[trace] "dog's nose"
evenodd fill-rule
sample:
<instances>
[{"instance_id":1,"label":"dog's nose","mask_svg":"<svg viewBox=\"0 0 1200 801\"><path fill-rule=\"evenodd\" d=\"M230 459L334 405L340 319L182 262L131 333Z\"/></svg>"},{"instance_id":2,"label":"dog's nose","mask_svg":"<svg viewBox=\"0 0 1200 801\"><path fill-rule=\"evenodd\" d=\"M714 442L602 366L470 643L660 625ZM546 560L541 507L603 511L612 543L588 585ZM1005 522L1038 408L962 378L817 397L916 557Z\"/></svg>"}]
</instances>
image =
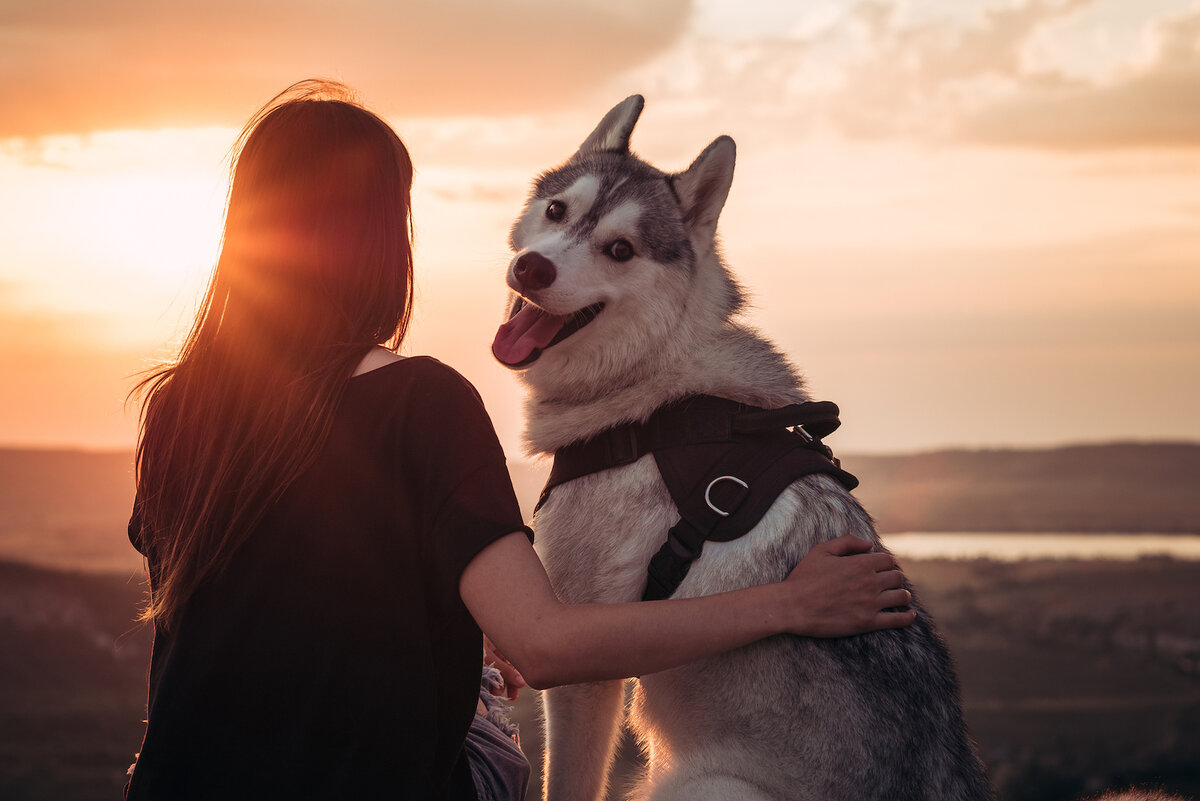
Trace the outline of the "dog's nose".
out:
<instances>
[{"instance_id":1,"label":"dog's nose","mask_svg":"<svg viewBox=\"0 0 1200 801\"><path fill-rule=\"evenodd\" d=\"M543 289L549 286L556 280L557 272L554 263L539 253L532 251L519 256L513 268L513 274L515 279L524 290L534 290Z\"/></svg>"}]
</instances>

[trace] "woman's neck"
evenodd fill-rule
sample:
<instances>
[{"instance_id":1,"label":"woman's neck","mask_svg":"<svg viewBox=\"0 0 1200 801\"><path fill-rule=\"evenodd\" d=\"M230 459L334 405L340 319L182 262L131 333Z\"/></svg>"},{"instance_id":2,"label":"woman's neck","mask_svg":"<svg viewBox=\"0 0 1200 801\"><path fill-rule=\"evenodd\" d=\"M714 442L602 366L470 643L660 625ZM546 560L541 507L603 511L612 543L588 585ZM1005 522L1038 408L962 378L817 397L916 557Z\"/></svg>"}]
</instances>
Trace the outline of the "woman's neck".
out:
<instances>
[{"instance_id":1,"label":"woman's neck","mask_svg":"<svg viewBox=\"0 0 1200 801\"><path fill-rule=\"evenodd\" d=\"M400 360L405 358L381 346L377 345L371 348L364 356L352 374L352 377L366 373Z\"/></svg>"}]
</instances>

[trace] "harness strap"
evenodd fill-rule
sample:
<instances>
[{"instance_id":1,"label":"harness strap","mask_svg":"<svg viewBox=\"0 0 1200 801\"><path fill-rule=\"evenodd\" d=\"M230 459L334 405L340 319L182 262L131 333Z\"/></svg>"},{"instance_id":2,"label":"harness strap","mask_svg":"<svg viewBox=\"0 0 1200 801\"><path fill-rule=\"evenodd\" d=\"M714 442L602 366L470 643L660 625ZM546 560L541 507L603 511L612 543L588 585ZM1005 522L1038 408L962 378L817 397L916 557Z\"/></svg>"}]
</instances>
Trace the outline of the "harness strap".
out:
<instances>
[{"instance_id":1,"label":"harness strap","mask_svg":"<svg viewBox=\"0 0 1200 801\"><path fill-rule=\"evenodd\" d=\"M650 563L644 601L668 597L676 590L707 541L725 542L738 538L753 528L787 486L803 475L823 473L835 478L849 490L857 486L858 480L843 469L820 439L839 427L837 406L829 402L809 402L768 410L700 394L657 409L645 423L631 423L609 429L588 440L557 450L551 473L537 506L539 510L556 486L582 476L633 463L650 452L681 516Z\"/></svg>"},{"instance_id":2,"label":"harness strap","mask_svg":"<svg viewBox=\"0 0 1200 801\"><path fill-rule=\"evenodd\" d=\"M731 442L747 435L780 432L794 426L802 436L817 444L832 459L832 452L817 441L839 428L838 407L829 401L800 403L768 410L713 396L695 395L657 409L645 422L633 422L607 429L588 439L564 446L555 452L551 471L534 511L545 503L554 487L585 475L633 463L649 453L682 446L714 442Z\"/></svg>"},{"instance_id":3,"label":"harness strap","mask_svg":"<svg viewBox=\"0 0 1200 801\"><path fill-rule=\"evenodd\" d=\"M669 597L682 582L706 541L727 542L739 538L755 527L782 492L797 479L812 474L828 474L849 490L857 486L857 479L805 442L800 435L785 434L802 443L789 442L781 437L765 443L745 443L729 447L721 460L702 473L705 479L686 490L667 474L679 469L688 456L682 453L654 454L682 518L668 532L667 541L652 558L648 568L648 581L642 600L656 600Z\"/></svg>"}]
</instances>

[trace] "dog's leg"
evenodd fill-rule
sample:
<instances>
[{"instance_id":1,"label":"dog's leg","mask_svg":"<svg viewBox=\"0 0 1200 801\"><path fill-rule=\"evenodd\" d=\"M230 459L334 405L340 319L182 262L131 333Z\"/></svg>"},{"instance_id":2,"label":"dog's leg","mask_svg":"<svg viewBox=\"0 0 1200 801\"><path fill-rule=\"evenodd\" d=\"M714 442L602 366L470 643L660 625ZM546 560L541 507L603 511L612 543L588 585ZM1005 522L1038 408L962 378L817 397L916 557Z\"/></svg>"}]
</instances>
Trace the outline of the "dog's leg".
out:
<instances>
[{"instance_id":1,"label":"dog's leg","mask_svg":"<svg viewBox=\"0 0 1200 801\"><path fill-rule=\"evenodd\" d=\"M780 801L763 789L739 778L725 775L700 774L687 777L673 777L656 785L644 787L630 801Z\"/></svg>"},{"instance_id":2,"label":"dog's leg","mask_svg":"<svg viewBox=\"0 0 1200 801\"><path fill-rule=\"evenodd\" d=\"M555 687L543 693L546 725L546 752L544 768L544 798L548 801L600 801L603 797L623 717L624 687L621 680Z\"/></svg>"}]
</instances>

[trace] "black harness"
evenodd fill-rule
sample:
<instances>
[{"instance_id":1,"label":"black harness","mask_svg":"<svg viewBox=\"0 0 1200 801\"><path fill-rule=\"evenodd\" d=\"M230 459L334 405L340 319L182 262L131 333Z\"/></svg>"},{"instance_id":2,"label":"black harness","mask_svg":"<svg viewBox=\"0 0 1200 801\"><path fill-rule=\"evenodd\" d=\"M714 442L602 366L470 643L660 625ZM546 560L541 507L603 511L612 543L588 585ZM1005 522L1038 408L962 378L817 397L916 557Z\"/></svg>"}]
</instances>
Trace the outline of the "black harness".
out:
<instances>
[{"instance_id":1,"label":"black harness","mask_svg":"<svg viewBox=\"0 0 1200 801\"><path fill-rule=\"evenodd\" d=\"M650 561L644 600L666 599L678 588L706 541L725 542L737 539L754 527L786 487L800 477L818 473L830 475L851 491L859 481L844 469L821 439L839 427L838 407L830 402L809 402L768 410L712 396L696 395L657 409L646 422L625 424L604 431L590 439L556 450L552 470L538 503L539 510L556 486L588 474L632 463L652 452L660 473L682 518L668 532L666 542Z\"/></svg>"}]
</instances>

